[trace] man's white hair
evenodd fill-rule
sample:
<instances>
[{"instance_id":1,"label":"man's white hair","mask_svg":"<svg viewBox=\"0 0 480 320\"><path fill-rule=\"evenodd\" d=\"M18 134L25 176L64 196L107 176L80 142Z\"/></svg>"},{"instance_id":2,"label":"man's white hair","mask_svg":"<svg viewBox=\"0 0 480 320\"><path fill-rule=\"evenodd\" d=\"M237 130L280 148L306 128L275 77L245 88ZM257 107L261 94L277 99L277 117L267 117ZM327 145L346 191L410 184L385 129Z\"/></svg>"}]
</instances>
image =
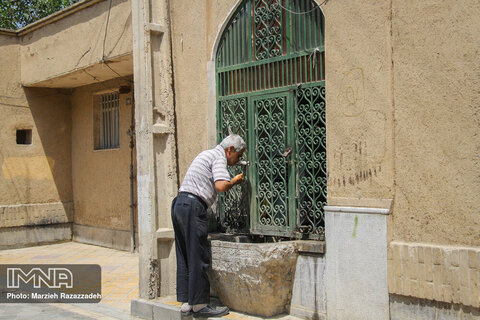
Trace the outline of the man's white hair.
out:
<instances>
[{"instance_id":1,"label":"man's white hair","mask_svg":"<svg viewBox=\"0 0 480 320\"><path fill-rule=\"evenodd\" d=\"M240 136L235 134L232 134L224 138L220 144L222 148L227 149L228 147L233 146L235 151L235 152L239 152L244 149L245 149L246 145L244 140Z\"/></svg>"}]
</instances>

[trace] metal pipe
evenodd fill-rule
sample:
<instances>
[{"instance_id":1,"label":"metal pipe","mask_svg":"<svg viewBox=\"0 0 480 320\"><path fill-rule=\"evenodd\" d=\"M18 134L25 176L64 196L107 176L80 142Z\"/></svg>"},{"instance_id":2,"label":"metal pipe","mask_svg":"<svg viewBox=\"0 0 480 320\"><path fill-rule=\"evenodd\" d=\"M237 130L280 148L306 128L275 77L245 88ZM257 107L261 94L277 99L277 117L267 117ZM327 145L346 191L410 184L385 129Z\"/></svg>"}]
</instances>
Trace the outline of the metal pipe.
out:
<instances>
[{"instance_id":1,"label":"metal pipe","mask_svg":"<svg viewBox=\"0 0 480 320\"><path fill-rule=\"evenodd\" d=\"M135 136L135 124L134 120L135 104L134 96L132 93L131 116L131 123L130 128L127 133L130 135L130 229L130 251L133 253L135 249L135 220L134 216L136 204L135 202L134 187L134 182L136 178L134 174L134 168L135 146L134 140Z\"/></svg>"}]
</instances>

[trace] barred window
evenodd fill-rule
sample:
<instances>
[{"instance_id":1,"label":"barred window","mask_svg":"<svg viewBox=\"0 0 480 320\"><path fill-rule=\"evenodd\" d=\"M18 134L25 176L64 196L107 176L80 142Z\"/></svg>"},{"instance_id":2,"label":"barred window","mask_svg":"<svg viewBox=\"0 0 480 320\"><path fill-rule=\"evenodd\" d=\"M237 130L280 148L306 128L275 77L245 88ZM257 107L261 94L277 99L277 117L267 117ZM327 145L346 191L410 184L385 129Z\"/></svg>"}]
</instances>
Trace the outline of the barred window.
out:
<instances>
[{"instance_id":1,"label":"barred window","mask_svg":"<svg viewBox=\"0 0 480 320\"><path fill-rule=\"evenodd\" d=\"M113 92L94 96L94 150L119 148L119 92Z\"/></svg>"}]
</instances>

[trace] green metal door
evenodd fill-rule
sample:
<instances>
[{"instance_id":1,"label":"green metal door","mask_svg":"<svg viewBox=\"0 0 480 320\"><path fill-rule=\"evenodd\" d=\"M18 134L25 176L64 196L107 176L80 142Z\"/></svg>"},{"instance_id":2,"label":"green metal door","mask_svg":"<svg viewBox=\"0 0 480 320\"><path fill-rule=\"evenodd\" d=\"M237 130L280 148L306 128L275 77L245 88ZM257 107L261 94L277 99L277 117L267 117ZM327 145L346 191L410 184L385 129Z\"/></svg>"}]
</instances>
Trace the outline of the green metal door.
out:
<instances>
[{"instance_id":1,"label":"green metal door","mask_svg":"<svg viewBox=\"0 0 480 320\"><path fill-rule=\"evenodd\" d=\"M238 8L226 27L218 47L216 64L218 141L232 133L240 134L247 141L247 151L242 159L250 162L250 166L229 168L232 176L241 172L245 174L248 182L237 186L219 197L218 208L220 229L228 232L322 239L324 219L323 207L326 203L326 156L324 50L323 40L324 32L323 13L313 0L245 0Z\"/></svg>"},{"instance_id":2,"label":"green metal door","mask_svg":"<svg viewBox=\"0 0 480 320\"><path fill-rule=\"evenodd\" d=\"M250 99L249 108L252 118L253 128L248 145L254 147L251 153L251 168L250 181L253 192L253 203L250 217L252 233L268 234L272 232L276 235L291 235L295 222L295 172L293 148L294 144L293 123L292 112L294 108L293 103L293 94L289 91L283 91L278 93L262 94L254 96Z\"/></svg>"}]
</instances>

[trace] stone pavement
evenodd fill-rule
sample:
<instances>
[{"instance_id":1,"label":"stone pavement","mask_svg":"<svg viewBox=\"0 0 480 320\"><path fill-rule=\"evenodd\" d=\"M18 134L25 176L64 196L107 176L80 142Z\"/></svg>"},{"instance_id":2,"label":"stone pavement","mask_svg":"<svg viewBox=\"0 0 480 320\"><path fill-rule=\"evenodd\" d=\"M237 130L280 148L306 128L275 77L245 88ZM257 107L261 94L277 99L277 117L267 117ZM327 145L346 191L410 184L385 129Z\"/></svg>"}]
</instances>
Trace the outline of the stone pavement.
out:
<instances>
[{"instance_id":1,"label":"stone pavement","mask_svg":"<svg viewBox=\"0 0 480 320\"><path fill-rule=\"evenodd\" d=\"M143 314L145 319L162 320L188 320L197 319L192 316L184 317L180 316L180 311L181 303L177 302L175 296L169 296L167 297L162 297L155 300L150 300L148 301L140 299L136 300L132 306L132 310L137 308L135 314ZM302 320L296 317L288 315L282 315L266 318L253 316L231 311L229 314L220 318L201 318L204 320L224 319L237 320L267 320L265 319L274 320ZM221 305L217 299L213 298L211 302L214 305Z\"/></svg>"},{"instance_id":2,"label":"stone pavement","mask_svg":"<svg viewBox=\"0 0 480 320\"><path fill-rule=\"evenodd\" d=\"M25 319L46 320L89 320L93 319L112 320L116 319L125 320L138 320L142 319L130 315L131 302L132 298L138 300L138 254L74 242L66 242L62 243L17 249L0 250L0 264L100 264L102 271L102 299L100 303L83 303L77 304L55 303L50 304L44 303L20 303L0 304L0 320L21 320ZM156 300L151 300L147 302L157 304L155 317L152 315L146 318L158 320L166 320L176 318L180 314L179 309L180 305L174 297L163 297ZM257 320L266 319L233 312L221 319L242 320ZM267 319L286 320L300 320L297 318L285 315ZM186 317L185 320L193 318Z\"/></svg>"},{"instance_id":3,"label":"stone pavement","mask_svg":"<svg viewBox=\"0 0 480 320\"><path fill-rule=\"evenodd\" d=\"M102 271L102 299L100 303L65 304L61 303L49 304L40 303L20 304L0 304L0 319L43 319L47 320L74 319L138 319L130 315L130 300L138 297L138 254L74 242L66 242L62 243L17 249L0 250L0 264L100 264Z\"/></svg>"}]
</instances>

